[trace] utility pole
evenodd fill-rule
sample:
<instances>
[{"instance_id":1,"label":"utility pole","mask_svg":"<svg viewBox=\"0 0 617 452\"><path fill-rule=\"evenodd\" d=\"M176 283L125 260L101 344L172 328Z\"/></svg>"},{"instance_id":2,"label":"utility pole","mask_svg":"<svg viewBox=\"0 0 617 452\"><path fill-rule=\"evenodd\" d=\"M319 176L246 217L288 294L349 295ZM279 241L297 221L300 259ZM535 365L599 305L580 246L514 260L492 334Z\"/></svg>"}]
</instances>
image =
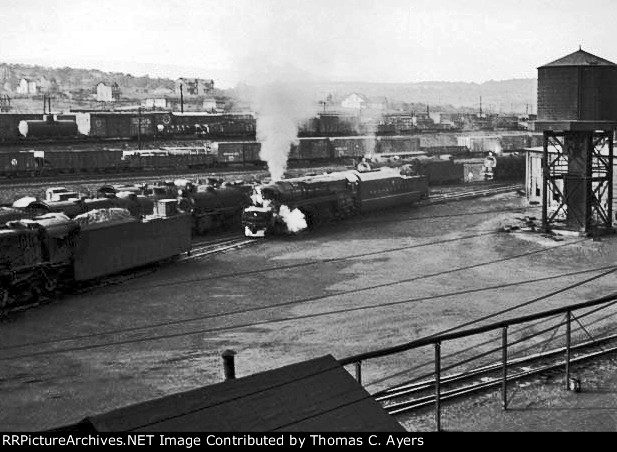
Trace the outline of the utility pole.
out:
<instances>
[{"instance_id":1,"label":"utility pole","mask_svg":"<svg viewBox=\"0 0 617 452\"><path fill-rule=\"evenodd\" d=\"M140 150L142 149L141 142L141 107L139 107L138 110L138 132L137 130L138 136L138 150Z\"/></svg>"},{"instance_id":2,"label":"utility pole","mask_svg":"<svg viewBox=\"0 0 617 452\"><path fill-rule=\"evenodd\" d=\"M180 87L180 93L181 109L181 113L183 113L184 112L183 107L183 85L181 82Z\"/></svg>"},{"instance_id":3,"label":"utility pole","mask_svg":"<svg viewBox=\"0 0 617 452\"><path fill-rule=\"evenodd\" d=\"M479 116L482 117L482 97L480 96L479 112Z\"/></svg>"}]
</instances>

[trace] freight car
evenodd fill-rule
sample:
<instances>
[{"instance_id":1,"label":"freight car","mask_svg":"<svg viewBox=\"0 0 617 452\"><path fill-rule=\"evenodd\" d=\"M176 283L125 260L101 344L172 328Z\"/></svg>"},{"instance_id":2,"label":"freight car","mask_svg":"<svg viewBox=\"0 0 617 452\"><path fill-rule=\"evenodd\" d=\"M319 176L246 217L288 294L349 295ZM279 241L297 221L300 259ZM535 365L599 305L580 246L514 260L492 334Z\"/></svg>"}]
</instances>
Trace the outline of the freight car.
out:
<instances>
[{"instance_id":1,"label":"freight car","mask_svg":"<svg viewBox=\"0 0 617 452\"><path fill-rule=\"evenodd\" d=\"M57 120L51 115L45 115L42 120L23 120L19 122L18 129L22 136L31 140L35 140L77 138L79 135L77 124L74 120Z\"/></svg>"},{"instance_id":2,"label":"freight car","mask_svg":"<svg viewBox=\"0 0 617 452\"><path fill-rule=\"evenodd\" d=\"M19 130L19 125L21 121L36 120L42 120L42 114L32 114L10 113L0 113L0 142L15 142L24 139Z\"/></svg>"},{"instance_id":3,"label":"freight car","mask_svg":"<svg viewBox=\"0 0 617 452\"><path fill-rule=\"evenodd\" d=\"M227 166L236 164L247 165L245 164L258 165L264 165L265 163L260 158L261 143L252 141L236 141L232 142L219 142L213 144L214 152L216 153L218 165Z\"/></svg>"},{"instance_id":4,"label":"freight car","mask_svg":"<svg viewBox=\"0 0 617 452\"><path fill-rule=\"evenodd\" d=\"M85 172L92 173L117 172L121 170L123 166L122 161L122 151L110 150L53 150L43 152L42 163L39 158L38 173L42 174L81 173Z\"/></svg>"},{"instance_id":5,"label":"freight car","mask_svg":"<svg viewBox=\"0 0 617 452\"><path fill-rule=\"evenodd\" d=\"M428 182L426 176L405 176L395 169L382 167L380 170L365 172L351 171L332 173L323 175L283 180L269 185L258 187L253 198L254 204L243 211L242 222L246 236L259 237L284 232L296 232L305 228L328 220L346 218L357 214L398 205L411 204L428 196Z\"/></svg>"},{"instance_id":6,"label":"freight car","mask_svg":"<svg viewBox=\"0 0 617 452\"><path fill-rule=\"evenodd\" d=\"M456 162L450 159L424 158L416 158L411 160L410 164L413 174L423 175L427 177L429 185L443 185L461 183L464 181L464 167L462 163Z\"/></svg>"},{"instance_id":7,"label":"freight car","mask_svg":"<svg viewBox=\"0 0 617 452\"><path fill-rule=\"evenodd\" d=\"M35 157L33 152L28 152L21 151L17 152L0 153L0 175L7 177L16 177L33 176L36 172L39 165Z\"/></svg>"},{"instance_id":8,"label":"freight car","mask_svg":"<svg viewBox=\"0 0 617 452\"><path fill-rule=\"evenodd\" d=\"M128 215L109 216L103 221L90 221L95 215L89 217L78 222L63 215L49 214L35 219L10 222L0 229L0 247L3 251L0 255L0 313L17 304L33 301L42 295L51 295L61 286L78 284L168 259L191 250L191 218L184 214L173 214L169 217L153 216L140 221Z\"/></svg>"}]
</instances>

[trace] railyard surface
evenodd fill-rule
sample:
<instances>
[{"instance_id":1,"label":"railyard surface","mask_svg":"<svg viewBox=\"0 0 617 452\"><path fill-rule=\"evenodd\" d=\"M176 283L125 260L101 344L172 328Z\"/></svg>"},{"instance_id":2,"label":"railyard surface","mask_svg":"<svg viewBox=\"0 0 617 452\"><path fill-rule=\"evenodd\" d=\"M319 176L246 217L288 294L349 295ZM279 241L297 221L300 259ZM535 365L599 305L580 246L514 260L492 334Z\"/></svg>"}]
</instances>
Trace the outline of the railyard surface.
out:
<instances>
[{"instance_id":1,"label":"railyard surface","mask_svg":"<svg viewBox=\"0 0 617 452\"><path fill-rule=\"evenodd\" d=\"M247 248L164 266L143 277L78 295L68 295L52 303L19 313L0 325L0 430L40 430L75 422L89 415L223 380L221 353L228 348L236 351L236 373L239 377L330 353L339 358L406 342L494 315L489 322L579 302L614 292L617 280L615 272L549 298L504 313L500 312L603 272L590 270L614 264L617 236L608 236L599 242L574 236L557 240L537 234L500 232L503 226L515 223L524 215L539 215L538 209L528 209L523 197L512 193L470 200L393 210L325 226L300 236L259 241ZM617 412L614 386L615 360L608 358L577 371L584 383L581 394L561 390L561 375L511 385L511 410L502 413L497 391L444 405L442 428L452 430L572 430L615 429L610 420ZM432 362L433 350L429 348L377 360L363 365L363 381L370 393L407 379L407 375L392 376L421 362ZM431 411L399 417L408 430L433 430ZM483 345L470 340L452 345L448 351ZM498 287L515 282L526 282L516 286ZM537 282L529 281L549 276L556 277ZM583 398L594 393L597 399ZM481 289L467 294L451 294ZM586 269L589 273L571 274Z\"/></svg>"}]
</instances>

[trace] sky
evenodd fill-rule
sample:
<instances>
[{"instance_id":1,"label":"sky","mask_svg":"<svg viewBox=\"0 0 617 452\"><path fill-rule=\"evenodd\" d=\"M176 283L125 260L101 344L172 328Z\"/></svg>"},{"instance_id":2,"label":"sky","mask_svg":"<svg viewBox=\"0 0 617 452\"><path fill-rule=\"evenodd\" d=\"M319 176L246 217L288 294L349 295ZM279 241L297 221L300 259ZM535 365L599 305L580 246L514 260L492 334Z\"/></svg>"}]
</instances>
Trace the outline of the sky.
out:
<instances>
[{"instance_id":1,"label":"sky","mask_svg":"<svg viewBox=\"0 0 617 452\"><path fill-rule=\"evenodd\" d=\"M243 82L251 84L279 80L324 81L360 81L398 83L429 81L459 81L479 83L490 80L536 77L538 67L582 48L608 60L617 61L617 41L612 34L613 22L617 14L617 1L611 0L352 0L0 0L0 62L95 68L108 71L175 78L182 76L213 78L217 86L224 88Z\"/></svg>"}]
</instances>

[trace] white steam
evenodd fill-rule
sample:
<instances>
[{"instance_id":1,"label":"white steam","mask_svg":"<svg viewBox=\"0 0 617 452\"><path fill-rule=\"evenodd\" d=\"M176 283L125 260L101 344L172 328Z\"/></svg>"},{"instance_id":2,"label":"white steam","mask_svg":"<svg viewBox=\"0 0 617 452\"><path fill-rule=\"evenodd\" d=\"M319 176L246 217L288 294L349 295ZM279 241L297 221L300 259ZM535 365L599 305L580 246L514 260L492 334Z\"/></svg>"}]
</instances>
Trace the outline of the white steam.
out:
<instances>
[{"instance_id":1,"label":"white steam","mask_svg":"<svg viewBox=\"0 0 617 452\"><path fill-rule=\"evenodd\" d=\"M307 223L304 214L300 210L296 208L292 210L286 205L281 205L280 209L278 214L285 224L289 232L295 233L307 228Z\"/></svg>"},{"instance_id":2,"label":"white steam","mask_svg":"<svg viewBox=\"0 0 617 452\"><path fill-rule=\"evenodd\" d=\"M289 84L274 82L257 88L253 103L253 107L256 113L257 139L261 144L260 159L267 162L272 182L276 182L282 179L287 168L288 155L292 144L298 144L298 123L308 117L309 107L299 94L299 90L295 89Z\"/></svg>"}]
</instances>

